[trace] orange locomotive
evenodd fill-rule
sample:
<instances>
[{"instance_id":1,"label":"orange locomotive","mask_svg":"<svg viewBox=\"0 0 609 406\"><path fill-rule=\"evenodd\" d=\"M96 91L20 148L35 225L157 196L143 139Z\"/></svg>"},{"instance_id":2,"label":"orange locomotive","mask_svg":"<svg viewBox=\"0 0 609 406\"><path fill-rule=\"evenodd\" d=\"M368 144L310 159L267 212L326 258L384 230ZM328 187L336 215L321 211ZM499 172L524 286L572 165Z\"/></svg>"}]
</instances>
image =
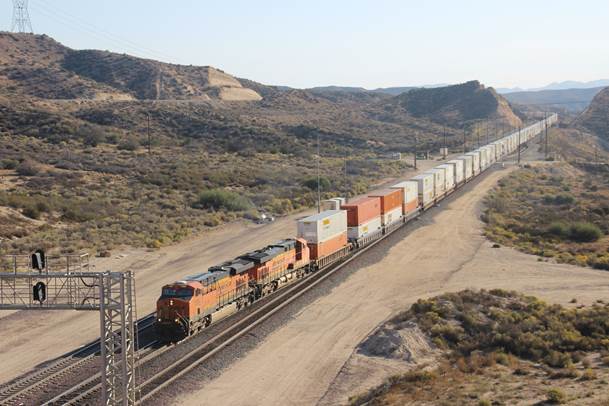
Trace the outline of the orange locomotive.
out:
<instances>
[{"instance_id":1,"label":"orange locomotive","mask_svg":"<svg viewBox=\"0 0 609 406\"><path fill-rule=\"evenodd\" d=\"M207 272L191 276L163 287L161 296L157 302L157 317L156 328L159 338L164 341L177 341L209 325L212 321L213 313L228 305L234 305L237 310L274 291L283 283L287 283L290 279L304 276L310 269L309 248L303 239L287 239L253 252L241 256L235 259L210 268Z\"/></svg>"}]
</instances>

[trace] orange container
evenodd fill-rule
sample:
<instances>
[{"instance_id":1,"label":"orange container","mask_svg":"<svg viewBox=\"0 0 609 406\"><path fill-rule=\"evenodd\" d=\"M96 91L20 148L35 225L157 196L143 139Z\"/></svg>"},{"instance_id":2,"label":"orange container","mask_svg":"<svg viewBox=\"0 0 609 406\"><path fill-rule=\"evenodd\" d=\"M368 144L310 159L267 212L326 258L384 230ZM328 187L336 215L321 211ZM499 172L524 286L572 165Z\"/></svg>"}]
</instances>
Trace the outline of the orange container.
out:
<instances>
[{"instance_id":1,"label":"orange container","mask_svg":"<svg viewBox=\"0 0 609 406\"><path fill-rule=\"evenodd\" d=\"M318 259L329 255L341 249L347 245L347 231L338 235L323 242L315 244L308 244L310 251L310 259Z\"/></svg>"},{"instance_id":2,"label":"orange container","mask_svg":"<svg viewBox=\"0 0 609 406\"><path fill-rule=\"evenodd\" d=\"M406 215L407 215L413 212L417 209L418 205L418 198L414 198L414 199L407 203L404 203L403 206L403 214Z\"/></svg>"},{"instance_id":3,"label":"orange container","mask_svg":"<svg viewBox=\"0 0 609 406\"><path fill-rule=\"evenodd\" d=\"M379 197L381 204L381 214L387 213L403 205L403 193L402 189L384 189L377 191L373 192L368 195L370 197Z\"/></svg>"},{"instance_id":4,"label":"orange container","mask_svg":"<svg viewBox=\"0 0 609 406\"><path fill-rule=\"evenodd\" d=\"M362 197L353 200L341 205L341 209L347 211L347 221L348 227L356 227L366 223L371 220L380 216L381 212L380 198L376 197Z\"/></svg>"}]
</instances>

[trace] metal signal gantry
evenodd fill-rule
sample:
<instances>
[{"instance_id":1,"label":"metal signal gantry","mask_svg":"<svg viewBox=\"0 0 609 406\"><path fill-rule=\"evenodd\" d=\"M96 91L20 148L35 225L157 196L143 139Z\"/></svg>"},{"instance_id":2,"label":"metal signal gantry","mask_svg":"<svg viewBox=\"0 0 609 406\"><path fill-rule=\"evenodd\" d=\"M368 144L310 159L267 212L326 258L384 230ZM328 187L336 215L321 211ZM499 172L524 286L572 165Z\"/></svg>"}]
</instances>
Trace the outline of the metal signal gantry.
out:
<instances>
[{"instance_id":1,"label":"metal signal gantry","mask_svg":"<svg viewBox=\"0 0 609 406\"><path fill-rule=\"evenodd\" d=\"M102 358L102 397L105 405L136 405L135 372L136 330L135 282L132 272L89 272L89 255L79 255L45 258L43 253L38 252L31 256L15 255L0 257L0 310L92 310L100 312L100 350ZM42 263L43 267L39 270L34 270Z\"/></svg>"}]
</instances>

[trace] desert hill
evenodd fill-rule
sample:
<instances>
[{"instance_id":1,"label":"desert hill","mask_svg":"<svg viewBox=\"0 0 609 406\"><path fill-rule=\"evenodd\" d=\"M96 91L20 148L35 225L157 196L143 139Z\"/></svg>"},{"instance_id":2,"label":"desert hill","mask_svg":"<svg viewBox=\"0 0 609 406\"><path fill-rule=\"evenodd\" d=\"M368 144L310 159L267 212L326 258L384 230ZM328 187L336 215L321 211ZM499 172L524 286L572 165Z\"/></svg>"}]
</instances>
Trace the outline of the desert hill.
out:
<instances>
[{"instance_id":1,"label":"desert hill","mask_svg":"<svg viewBox=\"0 0 609 406\"><path fill-rule=\"evenodd\" d=\"M515 127L521 125L522 121L512 110L507 100L498 94L491 88L487 88L477 81L472 81L461 84L438 88L428 88L415 89L397 96L388 103L395 103L409 114L416 117L426 118L436 122L449 125L456 122L468 122L480 120L491 120L504 121Z\"/></svg>"},{"instance_id":2,"label":"desert hill","mask_svg":"<svg viewBox=\"0 0 609 406\"><path fill-rule=\"evenodd\" d=\"M609 141L609 86L598 93L592 100L588 107L577 119L574 124L575 126L586 130L607 141Z\"/></svg>"},{"instance_id":3,"label":"desert hill","mask_svg":"<svg viewBox=\"0 0 609 406\"><path fill-rule=\"evenodd\" d=\"M169 99L200 100L253 101L263 98L255 90L245 87L235 78L218 69L211 67L186 66L164 63L111 52L95 50L74 50L64 46L46 35L16 34L2 32L0 36L0 83L7 93L24 95L48 99L65 99L164 100Z\"/></svg>"}]
</instances>

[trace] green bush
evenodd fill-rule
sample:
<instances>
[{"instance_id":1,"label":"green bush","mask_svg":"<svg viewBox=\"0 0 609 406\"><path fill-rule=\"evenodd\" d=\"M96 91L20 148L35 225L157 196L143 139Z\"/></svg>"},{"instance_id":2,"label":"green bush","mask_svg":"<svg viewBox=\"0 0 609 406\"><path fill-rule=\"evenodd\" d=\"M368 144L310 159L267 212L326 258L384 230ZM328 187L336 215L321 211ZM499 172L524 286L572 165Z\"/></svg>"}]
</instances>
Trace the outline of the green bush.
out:
<instances>
[{"instance_id":1,"label":"green bush","mask_svg":"<svg viewBox=\"0 0 609 406\"><path fill-rule=\"evenodd\" d=\"M548 390L546 394L547 400L548 403L553 404L564 404L566 401L566 397L565 393L561 390L556 388L553 388Z\"/></svg>"},{"instance_id":2,"label":"green bush","mask_svg":"<svg viewBox=\"0 0 609 406\"><path fill-rule=\"evenodd\" d=\"M135 151L139 147L139 143L135 137L129 136L123 139L117 146L118 150Z\"/></svg>"},{"instance_id":3,"label":"green bush","mask_svg":"<svg viewBox=\"0 0 609 406\"><path fill-rule=\"evenodd\" d=\"M303 182L303 185L311 190L315 190L316 192L318 185L318 181L317 177L313 177L308 179ZM319 183L321 191L325 191L330 190L331 184L329 179L325 177L321 176L319 180Z\"/></svg>"},{"instance_id":4,"label":"green bush","mask_svg":"<svg viewBox=\"0 0 609 406\"><path fill-rule=\"evenodd\" d=\"M574 241L579 242L592 242L596 241L601 238L603 234L599 227L594 224L585 222L579 222L571 225L569 232L569 238Z\"/></svg>"},{"instance_id":5,"label":"green bush","mask_svg":"<svg viewBox=\"0 0 609 406\"><path fill-rule=\"evenodd\" d=\"M19 175L24 176L34 176L38 174L39 173L41 169L39 164L31 160L27 159L22 162L16 167L16 171Z\"/></svg>"},{"instance_id":6,"label":"green bush","mask_svg":"<svg viewBox=\"0 0 609 406\"><path fill-rule=\"evenodd\" d=\"M568 194L559 194L555 196L547 195L546 194L543 198L543 202L546 204L561 205L570 205L574 203L575 199L572 195Z\"/></svg>"},{"instance_id":7,"label":"green bush","mask_svg":"<svg viewBox=\"0 0 609 406\"><path fill-rule=\"evenodd\" d=\"M9 159L6 159L1 161L1 166L3 169L7 169L11 170L16 168L18 165L19 164L18 161L13 160Z\"/></svg>"},{"instance_id":8,"label":"green bush","mask_svg":"<svg viewBox=\"0 0 609 406\"><path fill-rule=\"evenodd\" d=\"M215 209L213 210L224 209L230 211L245 211L251 209L253 206L250 200L240 194L230 191L219 189L212 189L210 190L206 190L200 193L197 201L191 206L198 209Z\"/></svg>"},{"instance_id":9,"label":"green bush","mask_svg":"<svg viewBox=\"0 0 609 406\"><path fill-rule=\"evenodd\" d=\"M547 234L557 237L562 238L566 238L569 236L570 230L569 226L566 224L562 222L554 222L549 225L547 229Z\"/></svg>"}]
</instances>

